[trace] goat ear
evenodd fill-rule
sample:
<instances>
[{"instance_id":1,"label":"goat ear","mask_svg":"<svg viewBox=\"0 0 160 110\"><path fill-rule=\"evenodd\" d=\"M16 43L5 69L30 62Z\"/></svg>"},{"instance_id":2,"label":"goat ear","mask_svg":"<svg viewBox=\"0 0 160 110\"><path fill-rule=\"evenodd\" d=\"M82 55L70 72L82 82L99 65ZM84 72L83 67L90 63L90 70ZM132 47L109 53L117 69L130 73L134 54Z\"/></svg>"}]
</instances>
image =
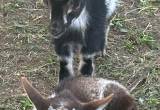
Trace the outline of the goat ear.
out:
<instances>
[{"instance_id":1,"label":"goat ear","mask_svg":"<svg viewBox=\"0 0 160 110\"><path fill-rule=\"evenodd\" d=\"M26 92L28 96L38 110L47 110L49 107L49 100L48 100L44 98L43 99L43 95L42 97L41 95L30 83L27 79L28 78L22 77L21 78L21 82L24 88L24 89Z\"/></svg>"},{"instance_id":2,"label":"goat ear","mask_svg":"<svg viewBox=\"0 0 160 110\"><path fill-rule=\"evenodd\" d=\"M89 103L84 104L84 108L89 109L95 110L98 109L102 109L103 110L109 103L112 99L114 95L115 94L110 94L110 95L102 99L97 100L88 102Z\"/></svg>"}]
</instances>

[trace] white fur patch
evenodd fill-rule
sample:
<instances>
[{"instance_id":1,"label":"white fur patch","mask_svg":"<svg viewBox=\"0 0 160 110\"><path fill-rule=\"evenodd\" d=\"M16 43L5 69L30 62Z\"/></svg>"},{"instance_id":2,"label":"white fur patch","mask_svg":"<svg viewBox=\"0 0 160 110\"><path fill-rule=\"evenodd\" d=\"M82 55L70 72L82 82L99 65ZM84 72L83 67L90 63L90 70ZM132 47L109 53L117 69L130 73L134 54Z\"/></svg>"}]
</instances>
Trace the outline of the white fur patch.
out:
<instances>
[{"instance_id":1,"label":"white fur patch","mask_svg":"<svg viewBox=\"0 0 160 110\"><path fill-rule=\"evenodd\" d=\"M118 0L105 0L107 8L107 18L111 16L114 12L116 9L117 4Z\"/></svg>"},{"instance_id":2,"label":"white fur patch","mask_svg":"<svg viewBox=\"0 0 160 110\"><path fill-rule=\"evenodd\" d=\"M32 110L37 110L35 106L34 105Z\"/></svg>"},{"instance_id":3,"label":"white fur patch","mask_svg":"<svg viewBox=\"0 0 160 110\"><path fill-rule=\"evenodd\" d=\"M106 35L105 42L106 47L108 43L108 37L110 28L110 24L108 24L108 26L106 30L106 34L105 37Z\"/></svg>"},{"instance_id":4,"label":"white fur patch","mask_svg":"<svg viewBox=\"0 0 160 110\"><path fill-rule=\"evenodd\" d=\"M103 105L96 109L97 110L104 110L104 108L109 104L107 103Z\"/></svg>"},{"instance_id":5,"label":"white fur patch","mask_svg":"<svg viewBox=\"0 0 160 110\"><path fill-rule=\"evenodd\" d=\"M83 55L83 57L88 59L91 58L95 58L93 57L97 54L89 54L87 55Z\"/></svg>"},{"instance_id":6,"label":"white fur patch","mask_svg":"<svg viewBox=\"0 0 160 110\"><path fill-rule=\"evenodd\" d=\"M54 107L51 106L49 106L48 110L57 110L52 108Z\"/></svg>"},{"instance_id":7,"label":"white fur patch","mask_svg":"<svg viewBox=\"0 0 160 110\"><path fill-rule=\"evenodd\" d=\"M63 18L64 24L67 24L68 23L67 19L67 15L65 14L64 13Z\"/></svg>"},{"instance_id":8,"label":"white fur patch","mask_svg":"<svg viewBox=\"0 0 160 110\"><path fill-rule=\"evenodd\" d=\"M49 18L51 21L52 14L51 16L51 11L49 14Z\"/></svg>"},{"instance_id":9,"label":"white fur patch","mask_svg":"<svg viewBox=\"0 0 160 110\"><path fill-rule=\"evenodd\" d=\"M85 7L84 8L78 18L72 20L72 22L70 28L72 28L80 31L83 32L86 30L88 23L89 15Z\"/></svg>"},{"instance_id":10,"label":"white fur patch","mask_svg":"<svg viewBox=\"0 0 160 110\"><path fill-rule=\"evenodd\" d=\"M80 70L85 63L83 60L82 56L80 56L80 61L78 70L80 71Z\"/></svg>"},{"instance_id":11,"label":"white fur patch","mask_svg":"<svg viewBox=\"0 0 160 110\"><path fill-rule=\"evenodd\" d=\"M73 55L70 57L66 58L67 63L68 63L66 67L67 67L67 68L71 74L72 76L74 74L73 69Z\"/></svg>"},{"instance_id":12,"label":"white fur patch","mask_svg":"<svg viewBox=\"0 0 160 110\"><path fill-rule=\"evenodd\" d=\"M127 94L129 94L127 89L123 86L117 82L115 81L102 79L99 81L98 82L99 88L97 88L99 91L99 99L105 98L104 97L104 92L108 90L106 90L108 85L109 87L111 83L112 84L115 85L125 90ZM96 109L97 110L102 110L109 104L107 103L103 105Z\"/></svg>"},{"instance_id":13,"label":"white fur patch","mask_svg":"<svg viewBox=\"0 0 160 110\"><path fill-rule=\"evenodd\" d=\"M57 95L54 93L47 98L53 98Z\"/></svg>"},{"instance_id":14,"label":"white fur patch","mask_svg":"<svg viewBox=\"0 0 160 110\"><path fill-rule=\"evenodd\" d=\"M60 60L65 60L67 63L66 67L68 70L71 76L72 75L73 76L74 75L73 66L73 53L72 51L70 57L65 57L65 56L60 58Z\"/></svg>"},{"instance_id":15,"label":"white fur patch","mask_svg":"<svg viewBox=\"0 0 160 110\"><path fill-rule=\"evenodd\" d=\"M98 82L99 84L100 85L98 89L99 89L100 93L99 91L100 95L99 96L100 99L104 97L104 93L106 90L108 85L109 86L111 84L115 85L121 88L126 91L127 94L129 94L128 90L122 85L115 81L102 79Z\"/></svg>"},{"instance_id":16,"label":"white fur patch","mask_svg":"<svg viewBox=\"0 0 160 110\"><path fill-rule=\"evenodd\" d=\"M106 88L106 87L109 83L109 81L107 80L102 79L97 83L100 85L98 89L99 91L99 97L101 100L104 96L104 92Z\"/></svg>"},{"instance_id":17,"label":"white fur patch","mask_svg":"<svg viewBox=\"0 0 160 110\"><path fill-rule=\"evenodd\" d=\"M55 109L51 106L49 106L48 110L69 110L62 105L61 106Z\"/></svg>"},{"instance_id":18,"label":"white fur patch","mask_svg":"<svg viewBox=\"0 0 160 110\"><path fill-rule=\"evenodd\" d=\"M65 105L67 105L67 102L60 102L59 107L53 110L68 110L66 107L65 109Z\"/></svg>"}]
</instances>

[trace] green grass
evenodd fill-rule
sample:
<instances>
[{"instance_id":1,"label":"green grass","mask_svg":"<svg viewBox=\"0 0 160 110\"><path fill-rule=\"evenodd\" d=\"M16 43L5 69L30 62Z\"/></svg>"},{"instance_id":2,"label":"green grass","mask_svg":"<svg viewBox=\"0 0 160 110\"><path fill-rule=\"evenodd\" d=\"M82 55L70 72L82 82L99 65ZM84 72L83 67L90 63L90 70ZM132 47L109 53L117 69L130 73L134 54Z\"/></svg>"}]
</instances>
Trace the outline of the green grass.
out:
<instances>
[{"instance_id":1,"label":"green grass","mask_svg":"<svg viewBox=\"0 0 160 110\"><path fill-rule=\"evenodd\" d=\"M14 1L6 3L7 4L1 5L1 9L2 9L7 12L12 12L16 11L16 9L23 7L25 1L23 0L14 0Z\"/></svg>"},{"instance_id":2,"label":"green grass","mask_svg":"<svg viewBox=\"0 0 160 110\"><path fill-rule=\"evenodd\" d=\"M153 49L158 49L160 48L159 45L155 39L155 37L153 33L149 32L144 32L144 30L138 29L140 30L136 29L131 29L133 28L129 29L128 28L127 38L128 39L124 41L124 47L130 52L134 51L136 47L138 48L139 46L144 47L142 46L146 47L144 46L150 47L148 48L155 50Z\"/></svg>"},{"instance_id":3,"label":"green grass","mask_svg":"<svg viewBox=\"0 0 160 110\"><path fill-rule=\"evenodd\" d=\"M140 3L139 7L140 7L139 13L142 13L142 15L145 11L148 15L153 16L158 10L158 6L159 8L160 4L159 0L139 0L139 5Z\"/></svg>"},{"instance_id":4,"label":"green grass","mask_svg":"<svg viewBox=\"0 0 160 110\"><path fill-rule=\"evenodd\" d=\"M21 110L28 110L32 108L33 106L30 100L26 97L22 97L20 100L20 106Z\"/></svg>"},{"instance_id":5,"label":"green grass","mask_svg":"<svg viewBox=\"0 0 160 110\"><path fill-rule=\"evenodd\" d=\"M153 47L155 43L155 40L153 36L149 34L144 33L140 33L140 35L138 37L139 43L142 44L148 45L149 47Z\"/></svg>"},{"instance_id":6,"label":"green grass","mask_svg":"<svg viewBox=\"0 0 160 110\"><path fill-rule=\"evenodd\" d=\"M127 33L128 31L128 30L125 25L125 19L121 17L116 16L112 19L111 26L112 26L117 29L121 32L123 33Z\"/></svg>"},{"instance_id":7,"label":"green grass","mask_svg":"<svg viewBox=\"0 0 160 110\"><path fill-rule=\"evenodd\" d=\"M135 47L132 41L126 40L124 43L124 48L127 49L128 52L132 53L135 49Z\"/></svg>"}]
</instances>

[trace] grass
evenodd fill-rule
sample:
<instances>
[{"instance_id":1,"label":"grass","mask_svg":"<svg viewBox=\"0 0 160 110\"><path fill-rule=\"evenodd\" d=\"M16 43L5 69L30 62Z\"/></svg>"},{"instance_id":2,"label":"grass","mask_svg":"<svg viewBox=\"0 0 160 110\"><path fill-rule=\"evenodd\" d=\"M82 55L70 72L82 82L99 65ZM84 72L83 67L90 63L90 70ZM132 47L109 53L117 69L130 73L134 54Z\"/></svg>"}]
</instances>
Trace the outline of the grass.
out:
<instances>
[{"instance_id":1,"label":"grass","mask_svg":"<svg viewBox=\"0 0 160 110\"><path fill-rule=\"evenodd\" d=\"M118 30L122 33L127 33L128 31L128 30L125 26L125 20L121 17L119 17L115 16L112 20L111 25L112 26Z\"/></svg>"},{"instance_id":2,"label":"grass","mask_svg":"<svg viewBox=\"0 0 160 110\"><path fill-rule=\"evenodd\" d=\"M159 5L157 5L158 7L154 7L157 6L155 5L160 3L159 0L140 0L140 9L139 13L147 12L147 14L151 16L155 14L156 11L158 10Z\"/></svg>"},{"instance_id":3,"label":"grass","mask_svg":"<svg viewBox=\"0 0 160 110\"><path fill-rule=\"evenodd\" d=\"M21 110L27 110L32 108L33 106L30 100L26 97L22 97L22 99L20 101L21 108L20 106Z\"/></svg>"},{"instance_id":4,"label":"grass","mask_svg":"<svg viewBox=\"0 0 160 110\"><path fill-rule=\"evenodd\" d=\"M150 87L142 86L140 92L139 90L137 94L139 94L139 99L138 99L140 103L143 107L144 109L149 110L147 109L152 110L158 110L159 108L160 102L160 98L156 96L160 95L159 94L160 90L159 88L160 86L159 84L152 85L154 81L158 81L158 79L157 79L160 74L160 70L158 70L154 68L152 69L151 69L149 74L148 75L148 81L145 83ZM150 106L145 106L145 105L149 105ZM146 95L141 95L144 94Z\"/></svg>"},{"instance_id":5,"label":"grass","mask_svg":"<svg viewBox=\"0 0 160 110\"><path fill-rule=\"evenodd\" d=\"M139 36L139 40L140 44L144 44L150 46L148 47L153 47L155 43L154 37L151 35L143 33L142 32Z\"/></svg>"},{"instance_id":6,"label":"grass","mask_svg":"<svg viewBox=\"0 0 160 110\"><path fill-rule=\"evenodd\" d=\"M126 42L125 40L124 48L127 49L131 54L135 49L133 42L132 42L128 40Z\"/></svg>"},{"instance_id":7,"label":"grass","mask_svg":"<svg viewBox=\"0 0 160 110\"><path fill-rule=\"evenodd\" d=\"M1 4L1 9L2 9L6 12L12 12L16 11L16 9L23 7L24 3L24 0L15 0L11 2L9 2L7 3L2 6Z\"/></svg>"}]
</instances>

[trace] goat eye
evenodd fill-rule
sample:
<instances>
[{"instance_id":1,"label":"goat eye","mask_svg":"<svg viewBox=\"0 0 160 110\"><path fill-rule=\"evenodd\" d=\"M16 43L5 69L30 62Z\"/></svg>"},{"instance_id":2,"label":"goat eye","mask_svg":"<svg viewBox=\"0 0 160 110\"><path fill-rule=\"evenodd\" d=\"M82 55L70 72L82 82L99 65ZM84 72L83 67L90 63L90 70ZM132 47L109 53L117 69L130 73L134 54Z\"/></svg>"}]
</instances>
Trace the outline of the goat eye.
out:
<instances>
[{"instance_id":1,"label":"goat eye","mask_svg":"<svg viewBox=\"0 0 160 110\"><path fill-rule=\"evenodd\" d=\"M67 20L69 21L73 21L72 20L75 16L74 12L70 12L67 16Z\"/></svg>"},{"instance_id":2,"label":"goat eye","mask_svg":"<svg viewBox=\"0 0 160 110\"><path fill-rule=\"evenodd\" d=\"M68 15L69 16L73 17L75 15L73 14L75 13L72 12L68 13Z\"/></svg>"},{"instance_id":3,"label":"goat eye","mask_svg":"<svg viewBox=\"0 0 160 110\"><path fill-rule=\"evenodd\" d=\"M78 2L74 4L73 8L75 11L80 9L80 3Z\"/></svg>"},{"instance_id":4,"label":"goat eye","mask_svg":"<svg viewBox=\"0 0 160 110\"><path fill-rule=\"evenodd\" d=\"M70 5L71 5L73 10L78 10L80 7L80 1L78 0L72 0L70 1Z\"/></svg>"}]
</instances>

